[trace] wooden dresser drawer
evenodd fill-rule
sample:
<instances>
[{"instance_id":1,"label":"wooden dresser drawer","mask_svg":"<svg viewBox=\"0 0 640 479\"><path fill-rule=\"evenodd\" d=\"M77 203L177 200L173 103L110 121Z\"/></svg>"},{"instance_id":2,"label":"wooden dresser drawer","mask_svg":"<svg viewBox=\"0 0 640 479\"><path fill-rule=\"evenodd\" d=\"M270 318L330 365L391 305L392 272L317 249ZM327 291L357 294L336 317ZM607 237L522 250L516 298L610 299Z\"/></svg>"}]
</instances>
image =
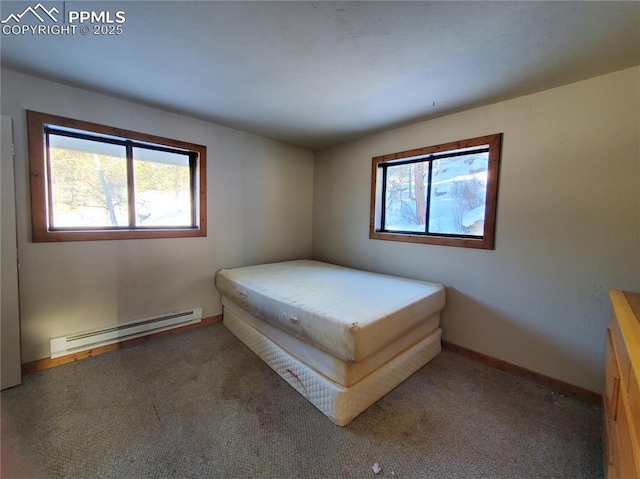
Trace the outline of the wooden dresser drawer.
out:
<instances>
[{"instance_id":1,"label":"wooden dresser drawer","mask_svg":"<svg viewBox=\"0 0 640 479\"><path fill-rule=\"evenodd\" d=\"M620 376L619 369L613 347L610 328L607 331L606 356L606 363L605 367L606 375L605 404L607 413L605 417L615 422L620 383Z\"/></svg>"},{"instance_id":2,"label":"wooden dresser drawer","mask_svg":"<svg viewBox=\"0 0 640 479\"><path fill-rule=\"evenodd\" d=\"M640 438L640 387L637 374L631 376L629 383L629 388L627 394L629 400L630 416L630 422L633 427L636 438ZM638 444L639 448L640 444Z\"/></svg>"},{"instance_id":3,"label":"wooden dresser drawer","mask_svg":"<svg viewBox=\"0 0 640 479\"><path fill-rule=\"evenodd\" d=\"M610 328L611 336L620 374L628 384L631 365L631 361L619 323L615 316L611 318Z\"/></svg>"},{"instance_id":4,"label":"wooden dresser drawer","mask_svg":"<svg viewBox=\"0 0 640 479\"><path fill-rule=\"evenodd\" d=\"M635 478L640 478L640 472L634 451L634 439L631 432L631 423L628 416L628 406L625 402L625 396L621 394L619 397L618 416L616 423L617 454L615 458L617 461L617 468L621 477L630 479Z\"/></svg>"},{"instance_id":5,"label":"wooden dresser drawer","mask_svg":"<svg viewBox=\"0 0 640 479\"><path fill-rule=\"evenodd\" d=\"M613 314L606 338L606 385L604 403L605 430L604 435L605 469L608 479L640 479L640 320L638 316L640 309L640 293L633 293L618 291L611 291Z\"/></svg>"}]
</instances>

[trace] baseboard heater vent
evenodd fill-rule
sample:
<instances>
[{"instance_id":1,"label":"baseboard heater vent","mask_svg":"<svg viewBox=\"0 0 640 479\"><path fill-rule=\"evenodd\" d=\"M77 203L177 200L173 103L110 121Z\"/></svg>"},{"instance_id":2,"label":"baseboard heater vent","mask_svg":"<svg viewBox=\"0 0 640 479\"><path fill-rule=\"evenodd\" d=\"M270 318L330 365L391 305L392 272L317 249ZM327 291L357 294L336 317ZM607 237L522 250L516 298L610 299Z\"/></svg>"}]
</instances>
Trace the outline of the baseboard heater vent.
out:
<instances>
[{"instance_id":1,"label":"baseboard heater vent","mask_svg":"<svg viewBox=\"0 0 640 479\"><path fill-rule=\"evenodd\" d=\"M59 337L50 339L51 359L115 343L148 335L159 332L200 322L202 318L202 309L198 307L173 312L157 316L120 323L116 326Z\"/></svg>"}]
</instances>

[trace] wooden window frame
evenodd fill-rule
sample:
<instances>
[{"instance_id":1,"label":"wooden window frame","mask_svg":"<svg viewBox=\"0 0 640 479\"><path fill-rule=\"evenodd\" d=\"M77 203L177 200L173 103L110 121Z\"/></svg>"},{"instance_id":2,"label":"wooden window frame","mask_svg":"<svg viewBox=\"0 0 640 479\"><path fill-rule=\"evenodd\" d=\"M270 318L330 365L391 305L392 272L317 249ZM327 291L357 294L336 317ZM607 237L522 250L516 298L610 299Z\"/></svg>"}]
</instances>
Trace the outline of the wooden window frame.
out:
<instances>
[{"instance_id":1,"label":"wooden window frame","mask_svg":"<svg viewBox=\"0 0 640 479\"><path fill-rule=\"evenodd\" d=\"M502 138L502 133L490 135L394 153L372 158L371 191L370 226L369 237L373 239L481 249L495 249L495 232L497 205L499 172ZM488 164L487 192L485 206L485 215L483 236L471 236L444 234L395 232L381 230L382 218L382 201L383 164L391 165L395 162L404 161L411 159L421 159L426 162L437 158L445 152L483 146L487 146L489 155Z\"/></svg>"},{"instance_id":2,"label":"wooden window frame","mask_svg":"<svg viewBox=\"0 0 640 479\"><path fill-rule=\"evenodd\" d=\"M207 205L206 166L206 146L161 137L74 119L27 110L28 139L31 197L32 237L34 242L52 242L167 238L207 237L206 209ZM115 138L188 151L195 160L192 177L196 227L140 228L132 227L120 228L54 229L49 226L49 177L47 169L46 127L59 127L65 129L79 130L94 135L99 140L101 136Z\"/></svg>"}]
</instances>

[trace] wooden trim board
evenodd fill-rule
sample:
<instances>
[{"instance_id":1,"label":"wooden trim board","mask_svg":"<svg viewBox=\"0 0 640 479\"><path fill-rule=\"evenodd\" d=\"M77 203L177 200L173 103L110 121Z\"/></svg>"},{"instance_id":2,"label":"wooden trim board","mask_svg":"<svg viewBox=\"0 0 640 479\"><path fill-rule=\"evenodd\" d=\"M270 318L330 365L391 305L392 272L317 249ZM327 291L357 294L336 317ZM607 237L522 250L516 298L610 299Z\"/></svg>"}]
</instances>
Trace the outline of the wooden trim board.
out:
<instances>
[{"instance_id":1,"label":"wooden trim board","mask_svg":"<svg viewBox=\"0 0 640 479\"><path fill-rule=\"evenodd\" d=\"M45 358L22 364L22 373L27 374L55 367L120 349L136 346L150 340L157 339L166 336L176 334L211 325L222 321L222 314L210 317L203 318L200 322L169 330L159 332L148 335L119 342L76 353L55 358Z\"/></svg>"},{"instance_id":2,"label":"wooden trim board","mask_svg":"<svg viewBox=\"0 0 640 479\"><path fill-rule=\"evenodd\" d=\"M536 383L547 387L559 393L579 399L600 406L602 405L602 398L601 394L571 384L513 364L463 347L446 341L442 341L442 348L461 355L503 371L519 376Z\"/></svg>"}]
</instances>

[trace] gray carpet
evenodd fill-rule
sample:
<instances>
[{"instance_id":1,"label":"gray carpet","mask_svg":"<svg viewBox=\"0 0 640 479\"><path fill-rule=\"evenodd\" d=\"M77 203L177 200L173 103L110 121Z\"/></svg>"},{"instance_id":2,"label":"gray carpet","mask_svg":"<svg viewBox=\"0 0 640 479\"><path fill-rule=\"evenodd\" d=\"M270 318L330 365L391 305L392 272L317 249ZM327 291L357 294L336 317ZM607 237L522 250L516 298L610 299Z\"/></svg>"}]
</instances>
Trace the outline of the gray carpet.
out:
<instances>
[{"instance_id":1,"label":"gray carpet","mask_svg":"<svg viewBox=\"0 0 640 479\"><path fill-rule=\"evenodd\" d=\"M335 426L233 336L220 324L26 376L22 386L1 392L3 477L56 478L393 478L603 478L600 408L553 393L545 388L446 351L345 427ZM371 470L375 462L383 469L377 475Z\"/></svg>"}]
</instances>

